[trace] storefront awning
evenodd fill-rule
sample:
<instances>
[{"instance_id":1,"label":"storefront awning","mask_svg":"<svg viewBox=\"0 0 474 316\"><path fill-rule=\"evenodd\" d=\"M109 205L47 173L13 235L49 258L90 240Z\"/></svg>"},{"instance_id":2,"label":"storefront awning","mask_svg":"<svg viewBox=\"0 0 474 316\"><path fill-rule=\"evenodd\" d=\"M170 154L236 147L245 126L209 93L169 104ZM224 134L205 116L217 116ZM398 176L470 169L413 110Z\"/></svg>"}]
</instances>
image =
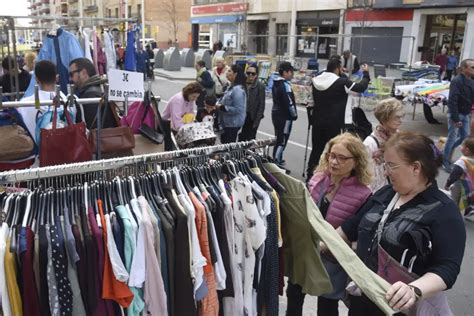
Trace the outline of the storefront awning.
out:
<instances>
[{"instance_id":1,"label":"storefront awning","mask_svg":"<svg viewBox=\"0 0 474 316\"><path fill-rule=\"evenodd\" d=\"M267 14L259 14L257 15L247 15L247 20L253 20L251 21L258 20L269 20L269 15Z\"/></svg>"},{"instance_id":2,"label":"storefront awning","mask_svg":"<svg viewBox=\"0 0 474 316\"><path fill-rule=\"evenodd\" d=\"M191 19L191 23L194 24L206 24L227 23L234 23L243 21L246 17L243 15L227 15L223 16L212 16L192 17Z\"/></svg>"}]
</instances>

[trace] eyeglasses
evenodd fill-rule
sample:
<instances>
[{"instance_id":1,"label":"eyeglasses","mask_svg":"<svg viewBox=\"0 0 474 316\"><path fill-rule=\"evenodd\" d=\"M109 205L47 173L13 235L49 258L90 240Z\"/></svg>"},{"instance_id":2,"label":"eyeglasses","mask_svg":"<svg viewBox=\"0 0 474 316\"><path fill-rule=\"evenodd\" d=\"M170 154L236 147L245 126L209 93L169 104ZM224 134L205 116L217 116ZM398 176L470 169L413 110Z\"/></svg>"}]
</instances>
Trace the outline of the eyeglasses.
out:
<instances>
[{"instance_id":1,"label":"eyeglasses","mask_svg":"<svg viewBox=\"0 0 474 316\"><path fill-rule=\"evenodd\" d=\"M257 74L254 72L246 72L246 75L249 76L254 76Z\"/></svg>"},{"instance_id":2,"label":"eyeglasses","mask_svg":"<svg viewBox=\"0 0 474 316\"><path fill-rule=\"evenodd\" d=\"M385 162L383 164L384 170L390 173L394 171L396 169L400 167L400 164L393 164Z\"/></svg>"},{"instance_id":3,"label":"eyeglasses","mask_svg":"<svg viewBox=\"0 0 474 316\"><path fill-rule=\"evenodd\" d=\"M326 156L326 160L330 161L331 160L336 160L337 163L341 163L342 164L346 162L347 160L355 158L353 157L347 157L342 155L338 155L331 152L332 153L326 153L325 158Z\"/></svg>"},{"instance_id":4,"label":"eyeglasses","mask_svg":"<svg viewBox=\"0 0 474 316\"><path fill-rule=\"evenodd\" d=\"M78 70L74 70L69 72L69 76L71 77L75 74L73 73L77 73L81 71L83 69L76 69Z\"/></svg>"}]
</instances>

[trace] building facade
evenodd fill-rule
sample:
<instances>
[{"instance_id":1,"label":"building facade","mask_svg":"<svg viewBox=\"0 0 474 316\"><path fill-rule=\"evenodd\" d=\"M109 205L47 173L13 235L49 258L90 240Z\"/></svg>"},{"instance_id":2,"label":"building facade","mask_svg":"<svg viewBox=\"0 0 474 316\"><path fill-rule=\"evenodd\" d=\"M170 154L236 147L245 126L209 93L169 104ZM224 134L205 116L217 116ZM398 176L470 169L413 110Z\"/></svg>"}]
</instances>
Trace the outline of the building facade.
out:
<instances>
[{"instance_id":1,"label":"building facade","mask_svg":"<svg viewBox=\"0 0 474 316\"><path fill-rule=\"evenodd\" d=\"M316 1L304 0L254 0L250 2L247 17L247 45L249 51L257 53L267 53L271 55L284 55L289 53L291 14L294 1L296 1L296 51L294 55L298 57L309 57L326 58L337 51L338 35L341 31L340 24L347 5L346 0L320 0Z\"/></svg>"},{"instance_id":2,"label":"building facade","mask_svg":"<svg viewBox=\"0 0 474 316\"><path fill-rule=\"evenodd\" d=\"M384 0L374 0L371 4L371 10L380 12L386 10L400 9L405 11L409 10L413 10L412 16L410 20L401 21L394 27L399 27L403 26L403 34L411 37L411 43L407 50L405 45L401 51L401 61L414 62L421 60L427 61L432 63L437 55L443 48L456 54L462 59L474 57L474 1L470 0Z\"/></svg>"}]
</instances>

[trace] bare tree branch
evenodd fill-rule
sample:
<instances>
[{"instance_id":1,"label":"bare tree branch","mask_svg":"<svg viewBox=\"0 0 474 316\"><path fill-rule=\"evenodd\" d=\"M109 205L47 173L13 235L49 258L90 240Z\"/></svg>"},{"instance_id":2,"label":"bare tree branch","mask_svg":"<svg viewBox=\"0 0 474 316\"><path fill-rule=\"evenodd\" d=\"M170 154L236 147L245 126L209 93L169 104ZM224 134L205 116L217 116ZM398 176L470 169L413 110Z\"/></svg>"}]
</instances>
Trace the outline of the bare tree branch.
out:
<instances>
[{"instance_id":1,"label":"bare tree branch","mask_svg":"<svg viewBox=\"0 0 474 316\"><path fill-rule=\"evenodd\" d=\"M176 0L164 0L163 3L163 10L165 21L167 22L165 27L173 36L173 40L177 40L177 35L180 29L180 25L178 13L179 13L178 6Z\"/></svg>"}]
</instances>

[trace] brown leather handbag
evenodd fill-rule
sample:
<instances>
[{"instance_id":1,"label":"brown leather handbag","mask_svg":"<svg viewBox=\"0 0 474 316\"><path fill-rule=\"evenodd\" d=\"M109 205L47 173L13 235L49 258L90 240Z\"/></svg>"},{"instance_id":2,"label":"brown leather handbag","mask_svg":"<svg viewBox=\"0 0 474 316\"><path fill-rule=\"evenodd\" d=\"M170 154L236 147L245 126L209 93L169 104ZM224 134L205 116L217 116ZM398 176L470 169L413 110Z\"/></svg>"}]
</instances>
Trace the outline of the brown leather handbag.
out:
<instances>
[{"instance_id":1,"label":"brown leather handbag","mask_svg":"<svg viewBox=\"0 0 474 316\"><path fill-rule=\"evenodd\" d=\"M115 120L117 127L109 128L100 128L100 150L102 154L121 153L131 151L135 146L135 139L131 128L127 126L121 126L117 113L115 103L111 102L108 102L108 106ZM97 129L91 129L89 136L89 143L92 149L96 151L97 145ZM105 120L105 117L107 112L104 106L105 100L103 99L99 102L99 107L104 108L102 118L102 127Z\"/></svg>"},{"instance_id":2,"label":"brown leather handbag","mask_svg":"<svg viewBox=\"0 0 474 316\"><path fill-rule=\"evenodd\" d=\"M61 128L57 128L57 114L58 105L55 104L52 122L52 129L41 129L40 133L41 137L40 148L40 156L39 158L41 167L68 163L81 162L92 160L92 152L86 137L86 124L82 122L74 125L66 105L64 105L64 112L68 126Z\"/></svg>"}]
</instances>

